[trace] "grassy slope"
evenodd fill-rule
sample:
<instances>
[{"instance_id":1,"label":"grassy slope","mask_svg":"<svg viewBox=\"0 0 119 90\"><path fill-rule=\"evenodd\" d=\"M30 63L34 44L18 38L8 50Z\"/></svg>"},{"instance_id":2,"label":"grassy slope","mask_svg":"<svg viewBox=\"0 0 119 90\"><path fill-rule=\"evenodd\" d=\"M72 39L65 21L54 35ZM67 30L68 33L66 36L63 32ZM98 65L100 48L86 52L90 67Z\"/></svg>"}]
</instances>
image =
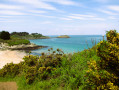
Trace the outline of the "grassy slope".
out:
<instances>
[{"instance_id":1,"label":"grassy slope","mask_svg":"<svg viewBox=\"0 0 119 90\"><path fill-rule=\"evenodd\" d=\"M11 39L9 40L4 40L0 39L0 42L7 43L8 43L9 46L17 45L24 44L29 44L31 42L29 40L17 38L18 37L11 37Z\"/></svg>"},{"instance_id":2,"label":"grassy slope","mask_svg":"<svg viewBox=\"0 0 119 90\"><path fill-rule=\"evenodd\" d=\"M86 80L85 74L88 68L87 63L88 60L89 62L92 58L94 60L99 60L99 56L98 58L96 54L96 49L94 48L90 50L85 50L81 52L77 53L75 53L71 56L70 54L68 60L66 59L68 58L63 58L62 65L61 67L57 68L57 70L53 71L52 72L52 76L47 80L40 81L36 81L32 84L30 85L26 84L26 82L24 76L22 76L18 77L18 76L14 78L4 78L0 77L0 81L16 81L18 86L18 90L57 90L55 89L60 90L70 90L74 89L79 88L79 90L83 90L82 89L85 85L85 78ZM77 87L78 86L80 87Z\"/></svg>"}]
</instances>

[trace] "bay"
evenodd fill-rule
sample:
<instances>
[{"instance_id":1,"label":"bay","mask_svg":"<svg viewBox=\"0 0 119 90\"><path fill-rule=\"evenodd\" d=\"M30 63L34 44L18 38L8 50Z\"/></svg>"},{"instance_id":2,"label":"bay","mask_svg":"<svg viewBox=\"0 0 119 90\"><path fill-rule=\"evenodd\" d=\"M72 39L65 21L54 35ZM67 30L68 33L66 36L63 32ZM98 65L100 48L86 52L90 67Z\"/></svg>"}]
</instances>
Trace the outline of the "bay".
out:
<instances>
[{"instance_id":1,"label":"bay","mask_svg":"<svg viewBox=\"0 0 119 90\"><path fill-rule=\"evenodd\" d=\"M69 34L70 38L54 38L58 36L54 35L54 36L52 35L50 39L40 39L30 40L31 43L36 43L34 44L45 46L49 46L46 48L35 50L33 50L32 53L36 55L41 53L43 52L47 52L49 48L53 48L55 51L57 48L61 49L66 53L71 53L81 51L85 49L91 48L92 47L96 44L102 40L103 40L103 39L102 35L70 35Z\"/></svg>"}]
</instances>

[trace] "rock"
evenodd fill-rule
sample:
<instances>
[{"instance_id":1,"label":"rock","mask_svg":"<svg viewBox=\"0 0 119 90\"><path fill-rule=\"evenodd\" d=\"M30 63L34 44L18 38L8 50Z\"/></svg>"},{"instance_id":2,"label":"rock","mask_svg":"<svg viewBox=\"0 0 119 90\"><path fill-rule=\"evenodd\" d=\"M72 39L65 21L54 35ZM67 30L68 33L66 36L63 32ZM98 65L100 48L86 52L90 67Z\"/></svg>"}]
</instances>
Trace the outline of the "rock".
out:
<instances>
[{"instance_id":1,"label":"rock","mask_svg":"<svg viewBox=\"0 0 119 90\"><path fill-rule=\"evenodd\" d=\"M4 44L1 44L0 49L1 50L22 50L28 52L32 50L41 49L42 48L46 48L48 46L42 46L36 45L32 43L31 43L27 45L24 44L20 45L9 46Z\"/></svg>"},{"instance_id":2,"label":"rock","mask_svg":"<svg viewBox=\"0 0 119 90\"><path fill-rule=\"evenodd\" d=\"M57 38L71 38L67 35L60 35L62 36L58 36Z\"/></svg>"}]
</instances>

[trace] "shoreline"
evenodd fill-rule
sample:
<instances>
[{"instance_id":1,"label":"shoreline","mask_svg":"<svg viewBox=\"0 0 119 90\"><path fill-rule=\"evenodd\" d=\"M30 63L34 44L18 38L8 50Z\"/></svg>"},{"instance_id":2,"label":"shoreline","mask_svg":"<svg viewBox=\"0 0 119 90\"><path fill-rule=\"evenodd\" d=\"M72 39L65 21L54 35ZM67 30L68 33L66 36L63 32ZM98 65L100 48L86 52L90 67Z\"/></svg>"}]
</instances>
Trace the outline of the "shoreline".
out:
<instances>
[{"instance_id":1,"label":"shoreline","mask_svg":"<svg viewBox=\"0 0 119 90\"><path fill-rule=\"evenodd\" d=\"M12 63L12 62L16 64L22 62L23 61L23 57L27 55L28 55L28 54L30 51L44 48L49 47L47 46L40 46L32 43L28 45L15 45L10 47L5 45L4 44L2 48L0 48L0 69L2 69L4 65L6 65L8 63Z\"/></svg>"}]
</instances>

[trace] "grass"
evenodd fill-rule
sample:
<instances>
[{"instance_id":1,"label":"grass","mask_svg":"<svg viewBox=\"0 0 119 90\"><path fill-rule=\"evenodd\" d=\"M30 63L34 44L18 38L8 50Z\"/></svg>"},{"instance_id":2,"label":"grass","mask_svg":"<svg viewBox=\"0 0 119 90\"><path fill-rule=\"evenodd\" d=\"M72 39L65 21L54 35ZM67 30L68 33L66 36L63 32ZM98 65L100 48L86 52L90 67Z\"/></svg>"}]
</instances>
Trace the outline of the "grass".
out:
<instances>
[{"instance_id":1,"label":"grass","mask_svg":"<svg viewBox=\"0 0 119 90\"><path fill-rule=\"evenodd\" d=\"M0 42L5 43L6 43L10 46L17 45L25 44L29 44L31 42L29 40L17 38L15 37L11 37L11 39L9 40L4 40L0 39Z\"/></svg>"},{"instance_id":2,"label":"grass","mask_svg":"<svg viewBox=\"0 0 119 90\"><path fill-rule=\"evenodd\" d=\"M87 62L91 60L92 59L99 60L99 57L97 57L95 48L89 50L85 50L81 52L75 53L72 55L68 55L68 58L62 58L61 66L59 67L57 67L57 69L51 72L51 74L49 78L45 80L35 80L35 82L30 85L27 84L25 78L23 74L19 76L14 77L16 78L4 77L6 78L0 77L0 80L1 82L6 81L14 81L16 82L18 86L18 90L77 90L75 89L83 90L83 89L85 85L85 81L87 77L85 77L86 71L88 69Z\"/></svg>"}]
</instances>

